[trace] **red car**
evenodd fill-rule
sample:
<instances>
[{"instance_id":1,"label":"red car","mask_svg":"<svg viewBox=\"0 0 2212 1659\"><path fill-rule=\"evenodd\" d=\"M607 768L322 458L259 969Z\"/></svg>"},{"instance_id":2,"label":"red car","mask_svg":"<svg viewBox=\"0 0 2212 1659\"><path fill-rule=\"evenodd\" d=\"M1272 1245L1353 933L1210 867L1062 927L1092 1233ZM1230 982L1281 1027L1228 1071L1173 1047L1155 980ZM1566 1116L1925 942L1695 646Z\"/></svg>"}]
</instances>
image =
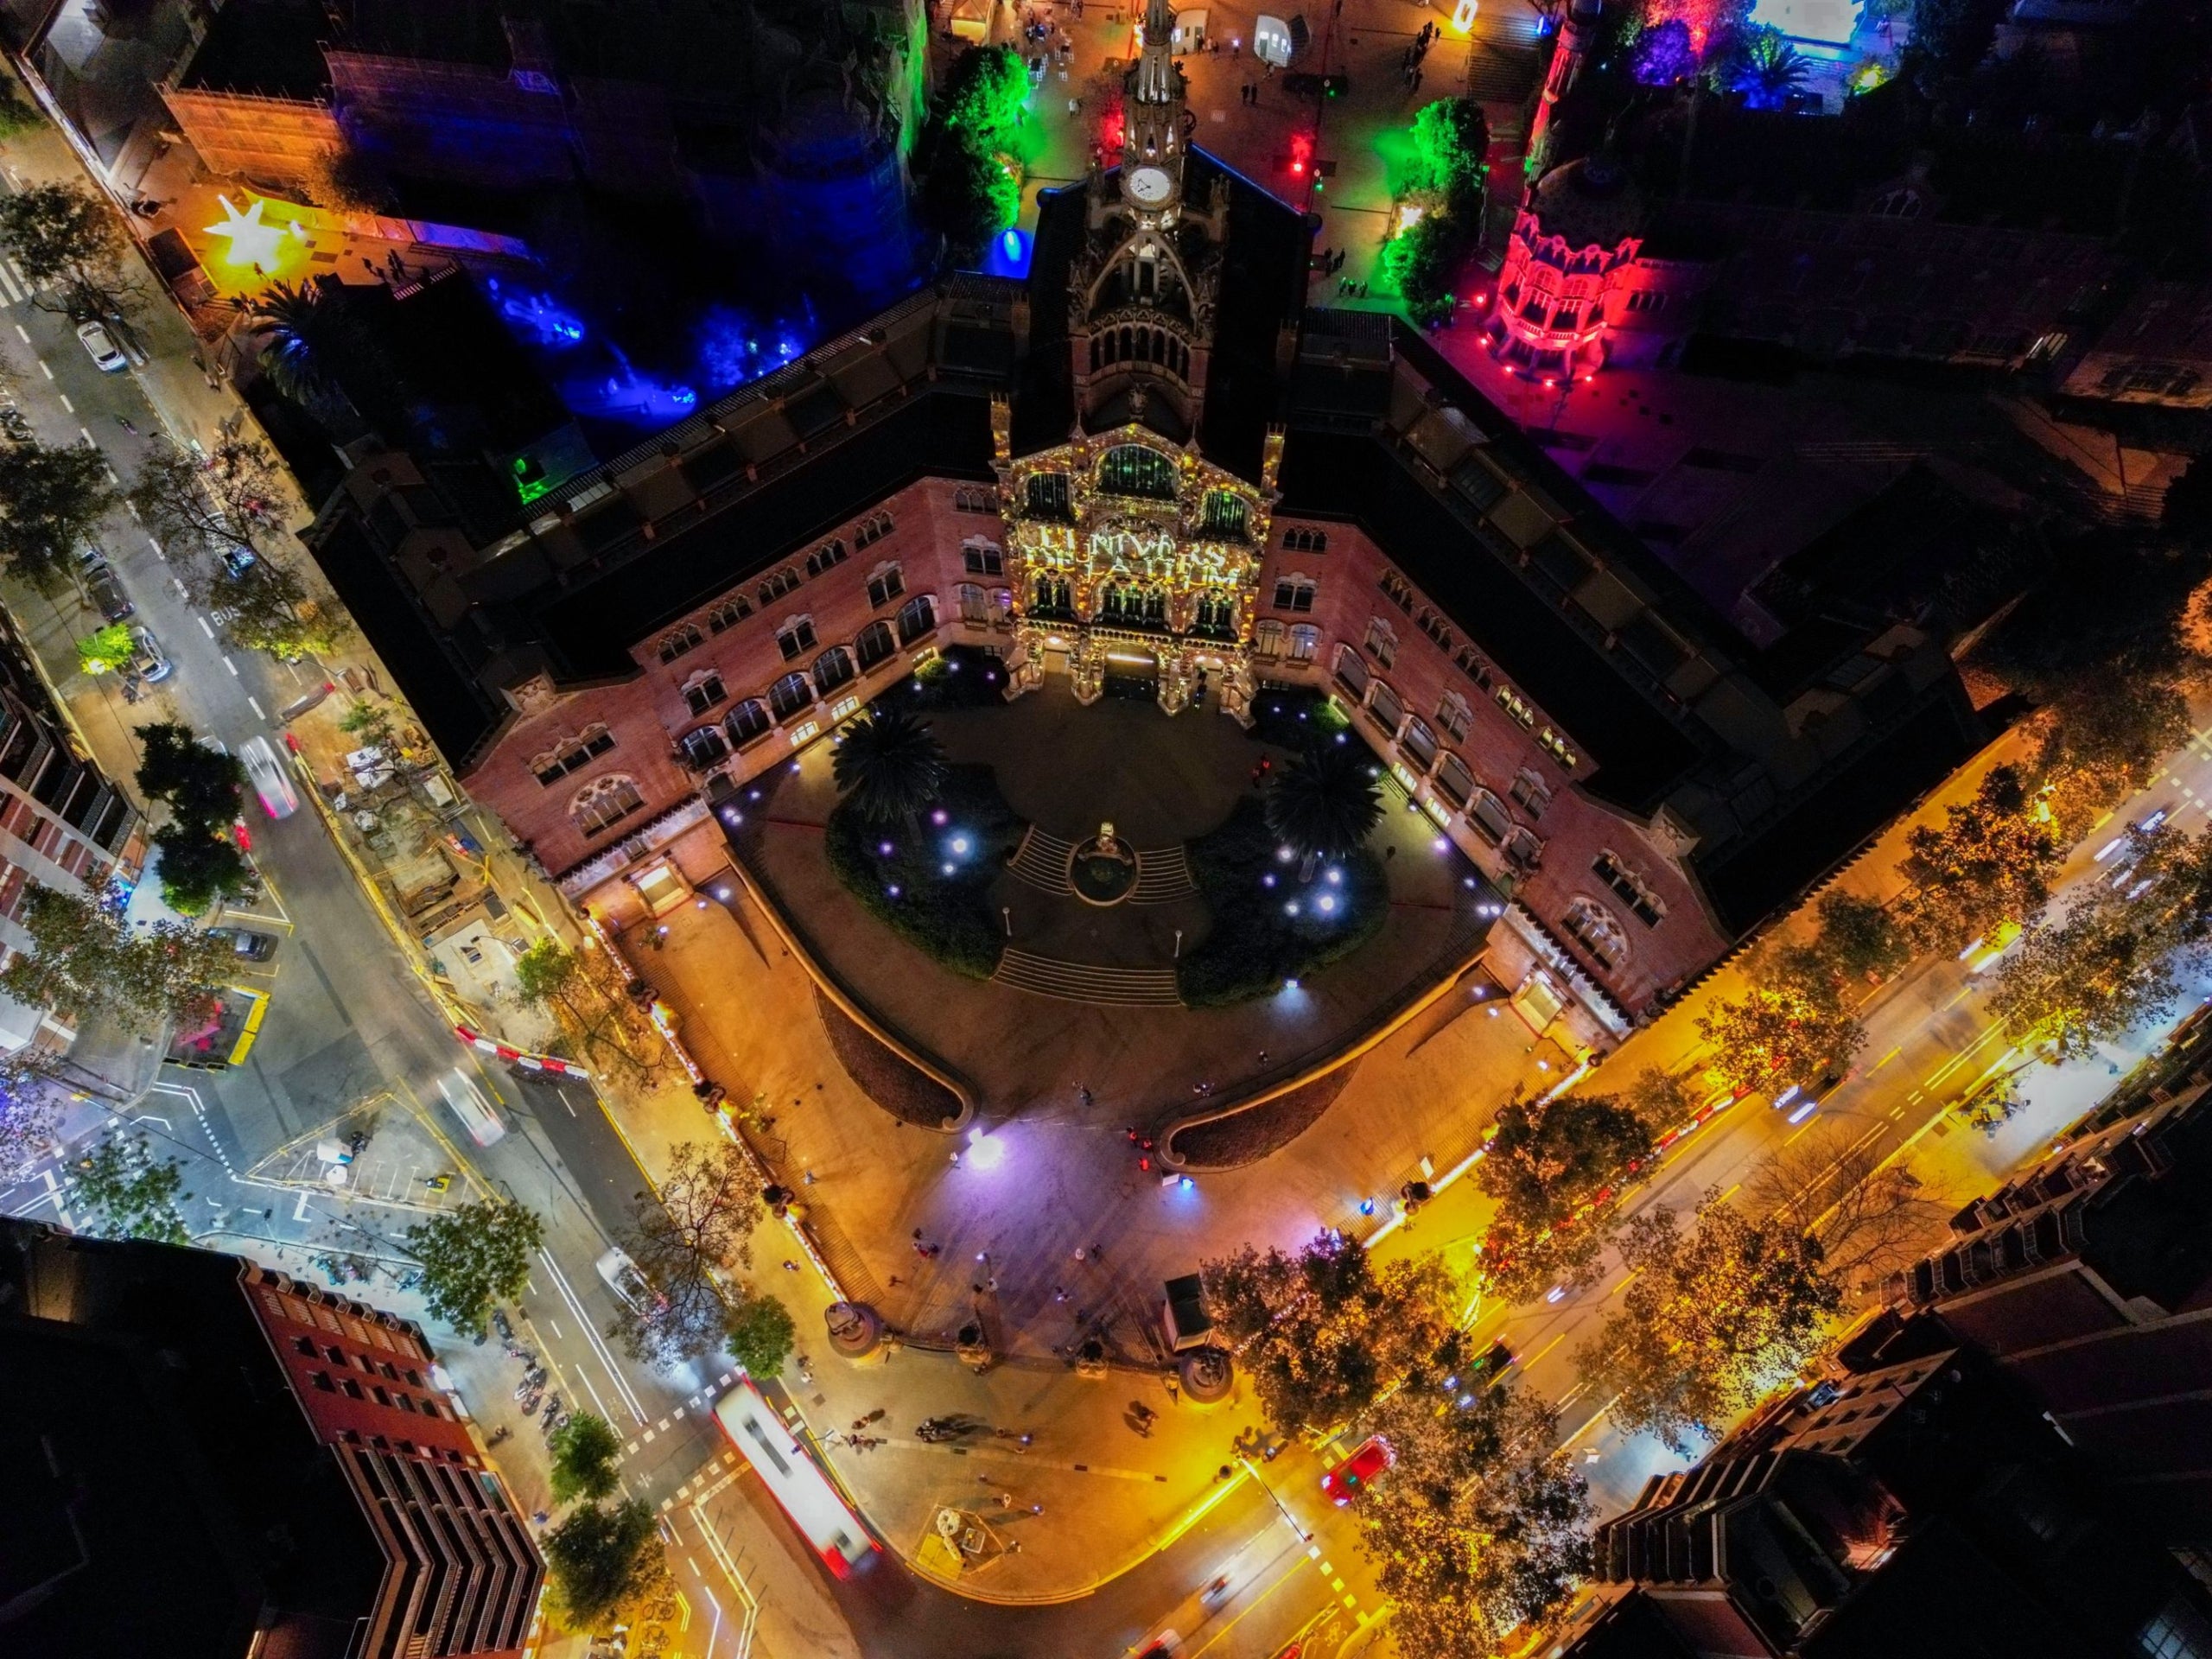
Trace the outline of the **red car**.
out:
<instances>
[{"instance_id":1,"label":"red car","mask_svg":"<svg viewBox=\"0 0 2212 1659\"><path fill-rule=\"evenodd\" d=\"M1371 1436L1325 1474L1320 1485L1338 1507L1345 1505L1375 1478L1395 1465L1395 1451L1382 1436Z\"/></svg>"}]
</instances>

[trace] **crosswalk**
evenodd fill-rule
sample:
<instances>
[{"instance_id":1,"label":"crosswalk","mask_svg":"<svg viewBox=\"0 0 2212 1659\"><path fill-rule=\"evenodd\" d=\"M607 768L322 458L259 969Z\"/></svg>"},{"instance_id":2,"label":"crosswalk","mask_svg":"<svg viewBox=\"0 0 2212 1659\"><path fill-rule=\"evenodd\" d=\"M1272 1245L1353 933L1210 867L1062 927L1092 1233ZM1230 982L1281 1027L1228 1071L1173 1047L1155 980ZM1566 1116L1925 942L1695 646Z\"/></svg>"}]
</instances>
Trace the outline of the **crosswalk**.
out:
<instances>
[{"instance_id":1,"label":"crosswalk","mask_svg":"<svg viewBox=\"0 0 2212 1659\"><path fill-rule=\"evenodd\" d=\"M25 275L12 257L0 255L0 306L11 307L29 301L41 288L51 287L53 283L34 284Z\"/></svg>"}]
</instances>

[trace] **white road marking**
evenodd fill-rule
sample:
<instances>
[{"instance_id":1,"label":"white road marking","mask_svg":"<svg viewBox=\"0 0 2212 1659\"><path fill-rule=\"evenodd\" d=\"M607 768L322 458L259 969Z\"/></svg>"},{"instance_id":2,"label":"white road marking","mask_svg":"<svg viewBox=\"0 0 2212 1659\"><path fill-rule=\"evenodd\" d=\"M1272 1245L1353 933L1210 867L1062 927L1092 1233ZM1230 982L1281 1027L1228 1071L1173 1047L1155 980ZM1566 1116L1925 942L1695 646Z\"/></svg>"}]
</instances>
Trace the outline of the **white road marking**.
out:
<instances>
[{"instance_id":1,"label":"white road marking","mask_svg":"<svg viewBox=\"0 0 2212 1659\"><path fill-rule=\"evenodd\" d=\"M237 676L238 671L233 661L226 654L221 658L226 669L233 677Z\"/></svg>"},{"instance_id":2,"label":"white road marking","mask_svg":"<svg viewBox=\"0 0 2212 1659\"><path fill-rule=\"evenodd\" d=\"M156 556L166 559L165 552L161 543L152 537L149 536L148 540L149 545Z\"/></svg>"},{"instance_id":3,"label":"white road marking","mask_svg":"<svg viewBox=\"0 0 2212 1659\"><path fill-rule=\"evenodd\" d=\"M75 412L73 404L67 394L59 394L59 398L67 410L72 413ZM89 442L89 434L86 435Z\"/></svg>"},{"instance_id":4,"label":"white road marking","mask_svg":"<svg viewBox=\"0 0 2212 1659\"><path fill-rule=\"evenodd\" d=\"M265 722L267 719L265 713L262 709L254 696L248 695L247 701L257 717Z\"/></svg>"},{"instance_id":5,"label":"white road marking","mask_svg":"<svg viewBox=\"0 0 2212 1659\"><path fill-rule=\"evenodd\" d=\"M41 372L48 381L52 381L54 378L53 372L43 359L36 359Z\"/></svg>"},{"instance_id":6,"label":"white road marking","mask_svg":"<svg viewBox=\"0 0 2212 1659\"><path fill-rule=\"evenodd\" d=\"M10 274L3 269L0 269L0 289L4 289L10 303L18 302L26 297L23 292L18 288Z\"/></svg>"},{"instance_id":7,"label":"white road marking","mask_svg":"<svg viewBox=\"0 0 2212 1659\"><path fill-rule=\"evenodd\" d=\"M80 425L79 432L86 446L92 448L98 448L88 429ZM64 403L67 401L65 397Z\"/></svg>"},{"instance_id":8,"label":"white road marking","mask_svg":"<svg viewBox=\"0 0 2212 1659\"><path fill-rule=\"evenodd\" d=\"M30 336L19 322L16 327L16 331L23 343L29 346L31 342Z\"/></svg>"},{"instance_id":9,"label":"white road marking","mask_svg":"<svg viewBox=\"0 0 2212 1659\"><path fill-rule=\"evenodd\" d=\"M215 636L210 622L204 616L196 616L195 620L203 630L203 633L212 640Z\"/></svg>"},{"instance_id":10,"label":"white road marking","mask_svg":"<svg viewBox=\"0 0 2212 1659\"><path fill-rule=\"evenodd\" d=\"M565 1340L565 1335L560 1330L557 1325L549 1315L544 1322L556 1338Z\"/></svg>"}]
</instances>

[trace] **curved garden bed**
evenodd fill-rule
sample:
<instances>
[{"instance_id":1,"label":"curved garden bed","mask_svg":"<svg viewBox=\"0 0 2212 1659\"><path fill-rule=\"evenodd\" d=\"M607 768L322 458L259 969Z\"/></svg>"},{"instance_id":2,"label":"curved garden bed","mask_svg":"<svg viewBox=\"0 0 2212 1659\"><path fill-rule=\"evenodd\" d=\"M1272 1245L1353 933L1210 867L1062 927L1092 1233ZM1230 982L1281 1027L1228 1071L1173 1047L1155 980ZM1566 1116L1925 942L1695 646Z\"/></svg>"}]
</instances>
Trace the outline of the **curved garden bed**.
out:
<instances>
[{"instance_id":1,"label":"curved garden bed","mask_svg":"<svg viewBox=\"0 0 2212 1659\"><path fill-rule=\"evenodd\" d=\"M848 1016L817 985L814 990L816 1007L834 1054L853 1081L875 1103L905 1122L938 1130L960 1116L963 1103L954 1092L907 1061Z\"/></svg>"},{"instance_id":2,"label":"curved garden bed","mask_svg":"<svg viewBox=\"0 0 2212 1659\"><path fill-rule=\"evenodd\" d=\"M1302 977L1349 955L1374 938L1388 916L1389 883L1382 861L1365 848L1317 869L1311 882L1300 882L1299 864L1284 861L1257 798L1246 797L1221 826L1186 848L1192 873L1211 915L1206 938L1183 955L1177 966L1178 988L1185 1004L1193 1007L1225 1006L1275 994L1287 979Z\"/></svg>"},{"instance_id":3,"label":"curved garden bed","mask_svg":"<svg viewBox=\"0 0 2212 1659\"><path fill-rule=\"evenodd\" d=\"M1166 1148L1190 1170L1224 1171L1255 1161L1281 1149L1319 1119L1348 1084L1358 1064L1354 1059L1291 1090L1223 1116L1168 1132Z\"/></svg>"},{"instance_id":4,"label":"curved garden bed","mask_svg":"<svg viewBox=\"0 0 2212 1659\"><path fill-rule=\"evenodd\" d=\"M1001 793L988 766L960 766L950 768L936 804L916 824L892 827L869 822L847 800L831 811L825 828L825 856L833 874L870 913L933 959L961 974L983 980L995 971L1004 941L1001 919L988 900L991 885L1019 843L1023 826Z\"/></svg>"}]
</instances>

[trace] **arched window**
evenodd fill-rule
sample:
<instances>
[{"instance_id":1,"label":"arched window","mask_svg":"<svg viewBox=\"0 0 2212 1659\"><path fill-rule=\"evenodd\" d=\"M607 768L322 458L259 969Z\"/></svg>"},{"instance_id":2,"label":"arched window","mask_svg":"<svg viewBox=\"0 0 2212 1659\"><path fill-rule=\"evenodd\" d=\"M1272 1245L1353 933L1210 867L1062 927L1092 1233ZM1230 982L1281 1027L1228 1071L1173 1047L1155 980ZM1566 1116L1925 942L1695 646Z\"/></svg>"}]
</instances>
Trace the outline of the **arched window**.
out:
<instances>
[{"instance_id":1,"label":"arched window","mask_svg":"<svg viewBox=\"0 0 2212 1659\"><path fill-rule=\"evenodd\" d=\"M1453 636L1439 614L1432 610L1423 609L1417 623L1422 632L1444 651L1450 652L1453 645Z\"/></svg>"},{"instance_id":2,"label":"arched window","mask_svg":"<svg viewBox=\"0 0 2212 1659\"><path fill-rule=\"evenodd\" d=\"M857 637L855 647L861 668L866 671L891 657L896 649L893 636L888 625L878 620L869 624Z\"/></svg>"},{"instance_id":3,"label":"arched window","mask_svg":"<svg viewBox=\"0 0 2212 1659\"><path fill-rule=\"evenodd\" d=\"M890 533L894 527L893 518L887 512L878 512L863 519L855 531L855 544L860 548L865 548Z\"/></svg>"},{"instance_id":4,"label":"arched window","mask_svg":"<svg viewBox=\"0 0 2212 1659\"><path fill-rule=\"evenodd\" d=\"M1072 515L1070 479L1065 473L1034 474L1025 481L1025 513L1028 518L1063 521L1070 519Z\"/></svg>"},{"instance_id":5,"label":"arched window","mask_svg":"<svg viewBox=\"0 0 2212 1659\"><path fill-rule=\"evenodd\" d=\"M817 645L817 636L810 616L803 615L787 620L777 629L777 639L782 658L786 661L793 661Z\"/></svg>"},{"instance_id":6,"label":"arched window","mask_svg":"<svg viewBox=\"0 0 2212 1659\"><path fill-rule=\"evenodd\" d=\"M1409 584L1395 572L1385 570L1379 581L1379 587L1405 613L1411 615L1414 607L1412 591Z\"/></svg>"},{"instance_id":7,"label":"arched window","mask_svg":"<svg viewBox=\"0 0 2212 1659\"><path fill-rule=\"evenodd\" d=\"M1372 683L1368 706L1370 714L1386 733L1395 735L1405 715L1404 707L1395 690L1383 681L1376 680Z\"/></svg>"},{"instance_id":8,"label":"arched window","mask_svg":"<svg viewBox=\"0 0 2212 1659\"><path fill-rule=\"evenodd\" d=\"M1208 493L1203 505L1201 533L1209 537L1225 539L1243 540L1249 534L1247 505L1243 499L1234 492L1216 489Z\"/></svg>"},{"instance_id":9,"label":"arched window","mask_svg":"<svg viewBox=\"0 0 2212 1659\"><path fill-rule=\"evenodd\" d=\"M1281 622L1264 619L1255 625L1253 647L1255 657L1271 661L1281 656L1286 629Z\"/></svg>"},{"instance_id":10,"label":"arched window","mask_svg":"<svg viewBox=\"0 0 2212 1659\"><path fill-rule=\"evenodd\" d=\"M1371 677L1366 665L1355 649L1347 643L1340 643L1337 649L1335 667L1337 677L1356 698L1363 700Z\"/></svg>"},{"instance_id":11,"label":"arched window","mask_svg":"<svg viewBox=\"0 0 2212 1659\"><path fill-rule=\"evenodd\" d=\"M1325 552L1327 545L1326 532L1309 526L1287 530L1281 543L1286 550L1319 554Z\"/></svg>"},{"instance_id":12,"label":"arched window","mask_svg":"<svg viewBox=\"0 0 2212 1659\"><path fill-rule=\"evenodd\" d=\"M971 626L988 626L994 620L988 593L983 588L975 583L963 582L957 585L954 593L963 624Z\"/></svg>"},{"instance_id":13,"label":"arched window","mask_svg":"<svg viewBox=\"0 0 2212 1659\"><path fill-rule=\"evenodd\" d=\"M1666 914L1665 906L1638 870L1609 849L1601 852L1593 861L1592 873L1625 902L1630 911L1646 927L1656 926Z\"/></svg>"},{"instance_id":14,"label":"arched window","mask_svg":"<svg viewBox=\"0 0 2212 1659\"><path fill-rule=\"evenodd\" d=\"M1472 776L1466 766L1457 755L1447 753L1442 756L1431 779L1435 788L1455 805L1465 807L1475 788Z\"/></svg>"},{"instance_id":15,"label":"arched window","mask_svg":"<svg viewBox=\"0 0 2212 1659\"><path fill-rule=\"evenodd\" d=\"M1370 618L1364 642L1367 651L1385 668L1390 667L1394 664L1397 641L1395 631L1382 618Z\"/></svg>"},{"instance_id":16,"label":"arched window","mask_svg":"<svg viewBox=\"0 0 2212 1659\"><path fill-rule=\"evenodd\" d=\"M778 721L785 721L810 705L814 699L812 684L805 675L793 671L776 682L770 690L769 701L772 712Z\"/></svg>"},{"instance_id":17,"label":"arched window","mask_svg":"<svg viewBox=\"0 0 2212 1659\"><path fill-rule=\"evenodd\" d=\"M586 786L573 798L569 810L571 820L584 836L592 838L643 809L645 800L634 778L618 774L602 778Z\"/></svg>"},{"instance_id":18,"label":"arched window","mask_svg":"<svg viewBox=\"0 0 2212 1659\"><path fill-rule=\"evenodd\" d=\"M1523 767L1518 772L1510 792L1516 802L1520 804L1531 818L1541 818L1551 799L1551 791L1537 772Z\"/></svg>"},{"instance_id":19,"label":"arched window","mask_svg":"<svg viewBox=\"0 0 2212 1659\"><path fill-rule=\"evenodd\" d=\"M1425 771L1433 764L1440 750L1434 734L1426 722L1416 716L1408 720L1399 740L1402 747Z\"/></svg>"},{"instance_id":20,"label":"arched window","mask_svg":"<svg viewBox=\"0 0 2212 1659\"><path fill-rule=\"evenodd\" d=\"M1495 844L1503 844L1516 828L1509 810L1503 803L1487 789L1478 787L1471 791L1467 810L1469 820L1484 836Z\"/></svg>"},{"instance_id":21,"label":"arched window","mask_svg":"<svg viewBox=\"0 0 2212 1659\"><path fill-rule=\"evenodd\" d=\"M679 747L688 766L696 771L704 771L717 764L728 754L728 745L721 727L708 724L687 733L679 741Z\"/></svg>"},{"instance_id":22,"label":"arched window","mask_svg":"<svg viewBox=\"0 0 2212 1659\"><path fill-rule=\"evenodd\" d=\"M1629 943L1621 925L1604 906L1587 897L1579 896L1572 900L1561 922L1562 931L1578 942L1607 970L1618 969L1629 956Z\"/></svg>"},{"instance_id":23,"label":"arched window","mask_svg":"<svg viewBox=\"0 0 2212 1659\"><path fill-rule=\"evenodd\" d=\"M726 716L724 723L732 744L741 747L763 735L772 728L773 723L765 705L757 698L741 702Z\"/></svg>"},{"instance_id":24,"label":"arched window","mask_svg":"<svg viewBox=\"0 0 2212 1659\"><path fill-rule=\"evenodd\" d=\"M963 567L967 574L995 577L1003 575L1003 553L996 544L972 538L963 545Z\"/></svg>"},{"instance_id":25,"label":"arched window","mask_svg":"<svg viewBox=\"0 0 2212 1659\"><path fill-rule=\"evenodd\" d=\"M1195 632L1221 639L1233 639L1236 628L1236 602L1227 595L1210 595L1199 597L1195 607L1192 626Z\"/></svg>"},{"instance_id":26,"label":"arched window","mask_svg":"<svg viewBox=\"0 0 2212 1659\"><path fill-rule=\"evenodd\" d=\"M901 645L911 645L933 632L937 626L933 601L928 594L921 594L909 600L897 614L896 625Z\"/></svg>"},{"instance_id":27,"label":"arched window","mask_svg":"<svg viewBox=\"0 0 2212 1659\"><path fill-rule=\"evenodd\" d=\"M727 699L727 692L719 671L707 670L694 673L683 686L683 694L690 713L696 716L702 714Z\"/></svg>"},{"instance_id":28,"label":"arched window","mask_svg":"<svg viewBox=\"0 0 2212 1659\"><path fill-rule=\"evenodd\" d=\"M658 660L665 665L702 644L703 635L696 625L687 624L664 637L658 645Z\"/></svg>"},{"instance_id":29,"label":"arched window","mask_svg":"<svg viewBox=\"0 0 2212 1659\"><path fill-rule=\"evenodd\" d=\"M1071 586L1065 579L1053 576L1039 576L1035 582L1033 611L1044 615L1065 617L1072 614Z\"/></svg>"},{"instance_id":30,"label":"arched window","mask_svg":"<svg viewBox=\"0 0 2212 1659\"><path fill-rule=\"evenodd\" d=\"M1437 723L1452 741L1464 741L1469 730L1471 716L1470 706L1465 698L1456 692L1446 694L1440 702L1437 710Z\"/></svg>"},{"instance_id":31,"label":"arched window","mask_svg":"<svg viewBox=\"0 0 2212 1659\"><path fill-rule=\"evenodd\" d=\"M855 677L855 671L851 654L844 646L831 646L817 658L810 670L818 691L824 696Z\"/></svg>"},{"instance_id":32,"label":"arched window","mask_svg":"<svg viewBox=\"0 0 2212 1659\"><path fill-rule=\"evenodd\" d=\"M760 583L757 590L758 601L764 606L796 589L800 580L795 569L788 567L774 573Z\"/></svg>"},{"instance_id":33,"label":"arched window","mask_svg":"<svg viewBox=\"0 0 2212 1659\"><path fill-rule=\"evenodd\" d=\"M1098 467L1099 488L1109 493L1173 500L1177 493L1175 465L1167 456L1143 444L1123 444L1109 450Z\"/></svg>"},{"instance_id":34,"label":"arched window","mask_svg":"<svg viewBox=\"0 0 2212 1659\"><path fill-rule=\"evenodd\" d=\"M834 538L810 552L805 562L806 575L810 580L844 562L848 556L847 547L842 538Z\"/></svg>"},{"instance_id":35,"label":"arched window","mask_svg":"<svg viewBox=\"0 0 2212 1659\"><path fill-rule=\"evenodd\" d=\"M979 486L963 486L955 489L953 500L955 511L973 513L995 513L997 510L996 491Z\"/></svg>"},{"instance_id":36,"label":"arched window","mask_svg":"<svg viewBox=\"0 0 2212 1659\"><path fill-rule=\"evenodd\" d=\"M752 615L752 606L742 595L737 595L727 601L709 613L708 620L710 630L717 635Z\"/></svg>"},{"instance_id":37,"label":"arched window","mask_svg":"<svg viewBox=\"0 0 2212 1659\"><path fill-rule=\"evenodd\" d=\"M896 563L889 563L878 567L869 576L867 591L871 607L880 607L905 593L902 567Z\"/></svg>"},{"instance_id":38,"label":"arched window","mask_svg":"<svg viewBox=\"0 0 2212 1659\"><path fill-rule=\"evenodd\" d=\"M1289 631L1290 649L1288 660L1294 664L1310 664L1316 659L1321 636L1319 629L1310 625L1294 625Z\"/></svg>"},{"instance_id":39,"label":"arched window","mask_svg":"<svg viewBox=\"0 0 2212 1659\"><path fill-rule=\"evenodd\" d=\"M1294 575L1280 579L1275 582L1272 601L1273 607L1294 613L1309 613L1313 610L1318 587L1313 579Z\"/></svg>"}]
</instances>

